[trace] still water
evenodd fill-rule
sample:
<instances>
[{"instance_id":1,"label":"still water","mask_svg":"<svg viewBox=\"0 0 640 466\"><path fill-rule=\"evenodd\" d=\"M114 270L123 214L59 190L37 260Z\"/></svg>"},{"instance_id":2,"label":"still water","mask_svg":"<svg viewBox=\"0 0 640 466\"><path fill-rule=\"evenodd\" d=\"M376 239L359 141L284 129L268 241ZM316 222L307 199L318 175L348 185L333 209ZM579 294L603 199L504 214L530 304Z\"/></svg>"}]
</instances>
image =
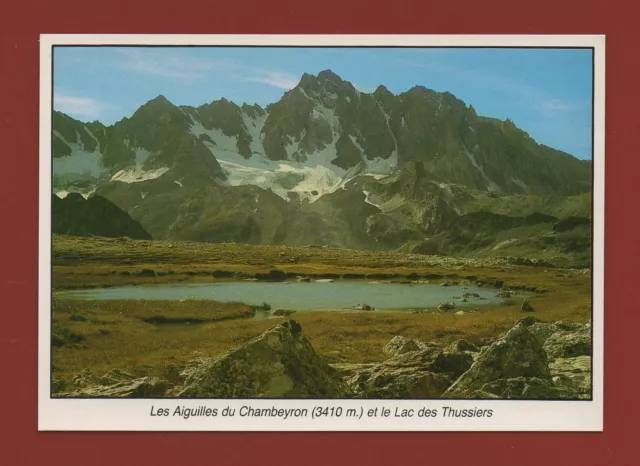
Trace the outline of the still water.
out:
<instances>
[{"instance_id":1,"label":"still water","mask_svg":"<svg viewBox=\"0 0 640 466\"><path fill-rule=\"evenodd\" d=\"M448 287L432 284L411 284L385 283L373 284L363 281L337 280L333 282L318 283L314 282L258 282L252 281L197 284L163 284L144 286L114 287L99 289L65 291L56 293L56 296L79 299L106 300L136 299L145 300L213 300L223 302L237 301L257 305L266 302L274 309L312 310L317 309L350 309L359 304L367 304L377 309L434 308L444 301L453 301L455 297L462 298L464 293L477 293L481 298L470 297L466 303L456 298L456 307L485 305L501 302L494 290L472 287L452 286Z\"/></svg>"}]
</instances>

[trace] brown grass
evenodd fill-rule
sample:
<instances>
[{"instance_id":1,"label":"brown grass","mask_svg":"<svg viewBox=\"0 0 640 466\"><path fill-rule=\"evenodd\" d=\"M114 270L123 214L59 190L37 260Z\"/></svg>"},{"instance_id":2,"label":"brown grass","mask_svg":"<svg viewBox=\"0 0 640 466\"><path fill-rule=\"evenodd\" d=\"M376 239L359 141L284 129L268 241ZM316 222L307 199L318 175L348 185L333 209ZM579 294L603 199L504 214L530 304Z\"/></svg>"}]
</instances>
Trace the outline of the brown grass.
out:
<instances>
[{"instance_id":1,"label":"brown grass","mask_svg":"<svg viewBox=\"0 0 640 466\"><path fill-rule=\"evenodd\" d=\"M502 305L461 316L450 313L323 311L296 312L292 317L258 320L253 318L248 306L240 303L218 303L210 301L88 301L55 299L53 303L53 332L58 346L53 347L54 375L68 381L82 369L89 368L99 375L113 368L120 368L138 375L164 375L167 367L179 365L200 356L214 356L256 337L270 327L289 318L298 320L317 351L330 362L370 362L384 360L383 346L395 335L446 344L462 337L479 344L506 331L522 316L518 301L511 305ZM514 265L502 260L479 260L324 248L190 243L54 236L53 275L55 289L196 281L229 280L212 276L224 271L249 276L275 269L292 274L332 274L357 276L377 274L405 277L414 274L431 277L435 283L449 279L471 278L487 286L503 280L505 287L537 289L529 299L539 319L550 322L561 320L587 322L591 314L591 276L574 271Z\"/></svg>"},{"instance_id":2,"label":"brown grass","mask_svg":"<svg viewBox=\"0 0 640 466\"><path fill-rule=\"evenodd\" d=\"M272 326L289 318L256 319L247 317L247 306L237 303L217 303L209 301L87 301L55 299L54 304L54 334L64 327L83 336L83 341L53 348L54 373L59 377L68 380L86 367L99 374L117 367L139 375L163 375L167 366L179 365L200 356L214 356L254 338ZM329 362L368 362L379 361L385 358L382 348L395 335L446 344L461 338L480 344L505 332L522 316L519 306L503 306L456 317L455 313L437 313L413 314L409 312L392 312L318 311L298 312L290 317L298 321L316 349ZM536 310L535 316L545 321L569 320L583 323L590 319L590 301L588 296L574 297L546 294L532 297L530 301ZM160 315L184 321L179 323L159 324L144 322L146 317ZM193 322L197 317L222 319L215 322L197 324Z\"/></svg>"}]
</instances>

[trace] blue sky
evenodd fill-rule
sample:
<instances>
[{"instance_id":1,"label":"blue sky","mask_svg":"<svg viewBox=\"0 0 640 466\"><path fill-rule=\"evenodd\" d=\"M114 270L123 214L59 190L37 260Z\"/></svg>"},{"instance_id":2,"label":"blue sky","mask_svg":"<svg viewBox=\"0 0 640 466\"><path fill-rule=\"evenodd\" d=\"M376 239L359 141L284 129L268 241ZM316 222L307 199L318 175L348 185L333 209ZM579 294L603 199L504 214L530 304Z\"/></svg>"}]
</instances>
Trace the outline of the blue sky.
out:
<instances>
[{"instance_id":1,"label":"blue sky","mask_svg":"<svg viewBox=\"0 0 640 466\"><path fill-rule=\"evenodd\" d=\"M474 107L478 114L503 119L509 118L539 142L564 151L583 159L591 159L591 50L564 49L326 48L243 48L203 47L191 48L99 47L56 47L54 51L54 108L83 121L98 120L108 125L132 114L140 105L161 94L177 105L201 105L223 97L238 103L259 103L262 107L279 100L283 93L295 86L303 73L315 74L329 68L362 91L371 92L382 83L396 95L418 84L437 91L448 91Z\"/></svg>"}]
</instances>

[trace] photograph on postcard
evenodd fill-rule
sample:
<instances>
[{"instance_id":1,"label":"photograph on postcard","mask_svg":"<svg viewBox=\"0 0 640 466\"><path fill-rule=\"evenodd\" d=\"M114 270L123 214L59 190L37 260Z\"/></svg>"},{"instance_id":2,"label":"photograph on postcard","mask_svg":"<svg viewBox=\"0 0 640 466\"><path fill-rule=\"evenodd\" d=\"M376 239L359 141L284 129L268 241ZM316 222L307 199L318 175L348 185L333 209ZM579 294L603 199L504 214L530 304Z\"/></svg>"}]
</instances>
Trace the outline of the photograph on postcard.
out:
<instances>
[{"instance_id":1,"label":"photograph on postcard","mask_svg":"<svg viewBox=\"0 0 640 466\"><path fill-rule=\"evenodd\" d=\"M51 224L41 226L50 232L50 369L50 398L442 400L592 400L594 189L594 47L373 46L137 46L134 35L131 44L52 45L49 137ZM490 410L450 404L454 417L484 417Z\"/></svg>"}]
</instances>

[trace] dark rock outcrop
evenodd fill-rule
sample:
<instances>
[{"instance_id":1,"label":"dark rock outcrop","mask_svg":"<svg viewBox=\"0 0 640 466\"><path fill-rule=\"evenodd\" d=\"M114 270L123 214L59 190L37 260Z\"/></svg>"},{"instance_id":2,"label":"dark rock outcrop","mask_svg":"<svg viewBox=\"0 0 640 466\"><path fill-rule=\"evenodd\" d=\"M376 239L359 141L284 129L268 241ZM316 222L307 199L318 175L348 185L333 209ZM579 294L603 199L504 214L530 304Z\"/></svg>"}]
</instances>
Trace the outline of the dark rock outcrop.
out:
<instances>
[{"instance_id":1,"label":"dark rock outcrop","mask_svg":"<svg viewBox=\"0 0 640 466\"><path fill-rule=\"evenodd\" d=\"M254 398L258 397L281 398L325 398L344 397L347 391L345 385L335 369L326 364L317 354L308 339L302 335L302 327L295 321L291 320L283 324L276 326L243 345L214 358L199 359L189 364L181 374L185 379L183 389L179 392L179 397L212 398Z\"/></svg>"},{"instance_id":2,"label":"dark rock outcrop","mask_svg":"<svg viewBox=\"0 0 640 466\"><path fill-rule=\"evenodd\" d=\"M476 353L480 351L478 347L472 343L464 339L460 339L455 341L446 347L444 351L446 352L453 353L469 352Z\"/></svg>"}]
</instances>

